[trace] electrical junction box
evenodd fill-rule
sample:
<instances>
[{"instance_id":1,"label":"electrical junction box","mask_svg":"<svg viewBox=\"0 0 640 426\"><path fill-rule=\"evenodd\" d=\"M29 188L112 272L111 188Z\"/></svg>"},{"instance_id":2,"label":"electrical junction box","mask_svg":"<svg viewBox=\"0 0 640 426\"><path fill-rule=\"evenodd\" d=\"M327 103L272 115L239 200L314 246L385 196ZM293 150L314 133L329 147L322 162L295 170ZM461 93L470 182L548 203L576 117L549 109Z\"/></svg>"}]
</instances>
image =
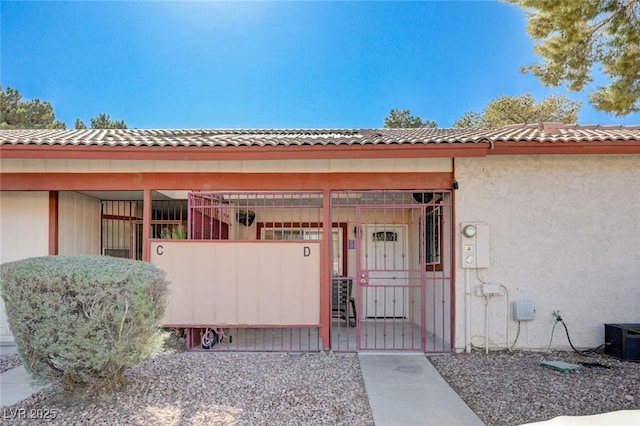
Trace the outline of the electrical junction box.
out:
<instances>
[{"instance_id":1,"label":"electrical junction box","mask_svg":"<svg viewBox=\"0 0 640 426\"><path fill-rule=\"evenodd\" d=\"M481 287L481 291L482 295L487 296L491 296L500 295L502 294L501 287L499 284L483 284Z\"/></svg>"},{"instance_id":2,"label":"electrical junction box","mask_svg":"<svg viewBox=\"0 0 640 426\"><path fill-rule=\"evenodd\" d=\"M535 315L535 311L533 302L529 300L520 300L513 302L513 319L516 321L527 321L534 320Z\"/></svg>"},{"instance_id":3,"label":"electrical junction box","mask_svg":"<svg viewBox=\"0 0 640 426\"><path fill-rule=\"evenodd\" d=\"M463 268L489 268L489 228L488 224L480 223L461 223L461 230L462 235L461 240L461 256Z\"/></svg>"}]
</instances>

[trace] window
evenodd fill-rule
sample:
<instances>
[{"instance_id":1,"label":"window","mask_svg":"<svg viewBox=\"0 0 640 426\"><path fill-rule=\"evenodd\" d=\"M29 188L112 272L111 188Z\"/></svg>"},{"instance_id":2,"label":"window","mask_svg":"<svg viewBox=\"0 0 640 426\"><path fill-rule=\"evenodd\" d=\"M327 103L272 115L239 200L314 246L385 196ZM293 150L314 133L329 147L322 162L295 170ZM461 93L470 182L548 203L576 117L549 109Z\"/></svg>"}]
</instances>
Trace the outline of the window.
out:
<instances>
[{"instance_id":1,"label":"window","mask_svg":"<svg viewBox=\"0 0 640 426\"><path fill-rule=\"evenodd\" d=\"M399 235L395 232L387 231L380 231L378 232L374 232L372 236L374 242L396 242Z\"/></svg>"},{"instance_id":2,"label":"window","mask_svg":"<svg viewBox=\"0 0 640 426\"><path fill-rule=\"evenodd\" d=\"M262 230L261 239L266 240L292 240L311 239L315 238L304 238L304 231L300 229L275 229L263 228Z\"/></svg>"},{"instance_id":3,"label":"window","mask_svg":"<svg viewBox=\"0 0 640 426\"><path fill-rule=\"evenodd\" d=\"M309 224L314 227L303 227L304 224L288 224L284 225L268 223L258 223L259 239L266 240L320 240L323 236L322 224ZM337 224L333 223L332 234L333 276L345 276L347 272L345 252L346 239L344 239L346 224Z\"/></svg>"},{"instance_id":4,"label":"window","mask_svg":"<svg viewBox=\"0 0 640 426\"><path fill-rule=\"evenodd\" d=\"M436 207L426 214L426 224L427 222L426 231L426 264L440 264L440 208Z\"/></svg>"},{"instance_id":5,"label":"window","mask_svg":"<svg viewBox=\"0 0 640 426\"><path fill-rule=\"evenodd\" d=\"M442 233L442 207L436 206L428 210L425 215L424 225L424 244L420 243L421 251L421 262L424 255L424 263L428 270L434 270L438 271L442 270L442 247L441 243ZM422 223L420 227L422 237Z\"/></svg>"}]
</instances>

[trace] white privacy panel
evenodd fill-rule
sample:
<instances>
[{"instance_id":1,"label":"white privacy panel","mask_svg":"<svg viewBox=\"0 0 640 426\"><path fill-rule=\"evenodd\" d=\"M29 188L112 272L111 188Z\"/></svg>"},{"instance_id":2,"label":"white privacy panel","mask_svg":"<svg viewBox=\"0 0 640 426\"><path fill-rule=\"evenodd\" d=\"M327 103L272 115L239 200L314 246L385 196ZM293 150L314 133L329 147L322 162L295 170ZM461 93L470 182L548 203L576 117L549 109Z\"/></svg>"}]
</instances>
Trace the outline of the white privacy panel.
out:
<instances>
[{"instance_id":1,"label":"white privacy panel","mask_svg":"<svg viewBox=\"0 0 640 426\"><path fill-rule=\"evenodd\" d=\"M168 326L243 325L318 325L320 321L320 243L312 241L261 241L257 242L237 241L222 241L156 240L151 242L151 262L166 271L170 289L164 324Z\"/></svg>"}]
</instances>

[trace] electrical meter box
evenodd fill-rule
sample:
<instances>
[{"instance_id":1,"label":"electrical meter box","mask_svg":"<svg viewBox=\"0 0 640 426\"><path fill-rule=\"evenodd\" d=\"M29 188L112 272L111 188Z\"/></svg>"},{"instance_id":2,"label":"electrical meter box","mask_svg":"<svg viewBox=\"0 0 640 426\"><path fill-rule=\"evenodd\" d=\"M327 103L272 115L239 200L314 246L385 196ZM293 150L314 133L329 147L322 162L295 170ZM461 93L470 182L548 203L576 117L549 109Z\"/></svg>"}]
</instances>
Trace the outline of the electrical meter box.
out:
<instances>
[{"instance_id":1,"label":"electrical meter box","mask_svg":"<svg viewBox=\"0 0 640 426\"><path fill-rule=\"evenodd\" d=\"M489 253L490 249L489 240L489 228L488 224L480 223L461 223L461 247L462 251L461 256L463 268L487 268L490 266Z\"/></svg>"},{"instance_id":2,"label":"electrical meter box","mask_svg":"<svg viewBox=\"0 0 640 426\"><path fill-rule=\"evenodd\" d=\"M533 302L529 300L520 300L513 302L513 319L516 321L527 321L534 320L535 314L535 310Z\"/></svg>"}]
</instances>

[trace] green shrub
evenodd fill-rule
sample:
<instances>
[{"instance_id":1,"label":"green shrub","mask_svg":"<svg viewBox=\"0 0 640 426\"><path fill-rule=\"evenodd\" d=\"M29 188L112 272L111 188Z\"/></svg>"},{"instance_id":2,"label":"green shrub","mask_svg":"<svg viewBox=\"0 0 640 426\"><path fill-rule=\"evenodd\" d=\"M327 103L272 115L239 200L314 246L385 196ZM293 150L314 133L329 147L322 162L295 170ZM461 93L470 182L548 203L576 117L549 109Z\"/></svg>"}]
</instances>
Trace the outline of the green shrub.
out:
<instances>
[{"instance_id":1,"label":"green shrub","mask_svg":"<svg viewBox=\"0 0 640 426\"><path fill-rule=\"evenodd\" d=\"M7 263L0 265L0 286L10 326L26 368L38 381L72 387L78 384L118 383L126 369L133 367L152 355L161 345L161 323L164 313L168 288L164 272L150 263L102 256L48 256Z\"/></svg>"}]
</instances>

